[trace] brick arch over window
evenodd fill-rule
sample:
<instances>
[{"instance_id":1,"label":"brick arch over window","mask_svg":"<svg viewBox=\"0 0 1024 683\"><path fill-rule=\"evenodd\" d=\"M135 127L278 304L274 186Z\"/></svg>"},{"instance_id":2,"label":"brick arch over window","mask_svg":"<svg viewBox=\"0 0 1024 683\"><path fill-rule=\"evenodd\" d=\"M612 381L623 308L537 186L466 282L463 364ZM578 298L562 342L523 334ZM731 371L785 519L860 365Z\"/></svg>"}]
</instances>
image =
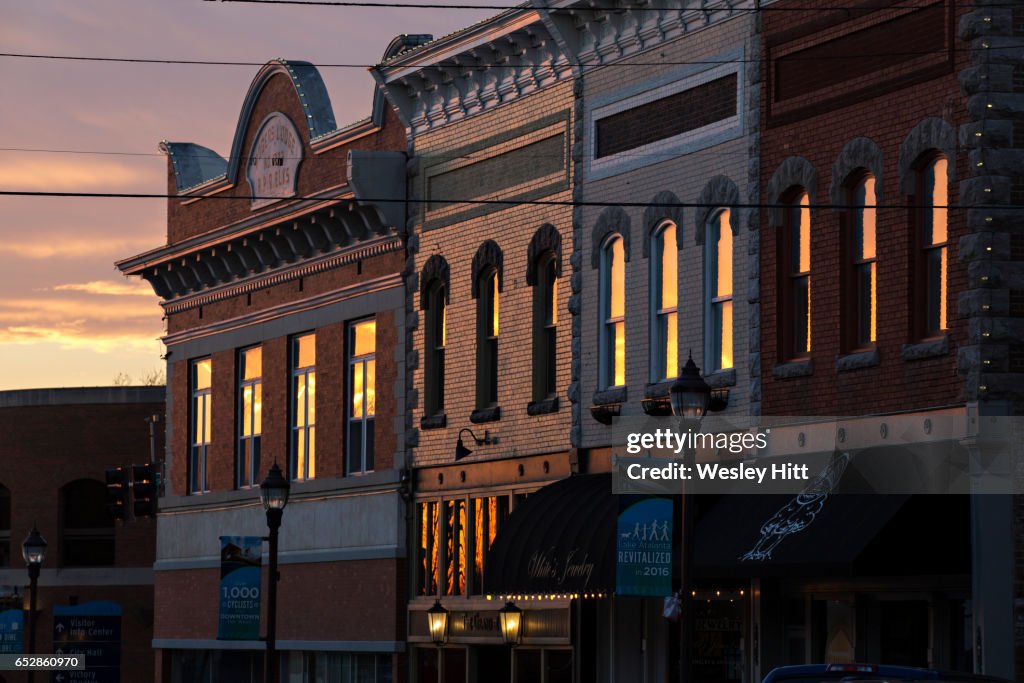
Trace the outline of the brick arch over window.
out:
<instances>
[{"instance_id":1,"label":"brick arch over window","mask_svg":"<svg viewBox=\"0 0 1024 683\"><path fill-rule=\"evenodd\" d=\"M697 244L704 244L707 223L719 209L726 208L731 208L729 219L731 229L734 235L739 235L739 212L734 207L740 203L739 189L731 179L723 175L719 175L710 179L704 187L699 197L695 218L695 240Z\"/></svg>"},{"instance_id":2,"label":"brick arch over window","mask_svg":"<svg viewBox=\"0 0 1024 683\"><path fill-rule=\"evenodd\" d=\"M444 284L445 300L445 304L449 303L450 281L450 269L445 257L435 254L429 257L422 270L420 280L420 297L419 308L422 310L427 308L429 299L428 292L430 285L435 281L439 280Z\"/></svg>"},{"instance_id":3,"label":"brick arch over window","mask_svg":"<svg viewBox=\"0 0 1024 683\"><path fill-rule=\"evenodd\" d=\"M624 261L628 262L630 258L630 220L628 215L620 206L609 206L602 211L592 231L592 267L596 269L600 266L602 248L607 237L616 232L622 237L623 243Z\"/></svg>"},{"instance_id":4,"label":"brick arch over window","mask_svg":"<svg viewBox=\"0 0 1024 683\"><path fill-rule=\"evenodd\" d=\"M501 249L495 241L487 240L480 245L473 259L472 266L472 298L478 298L480 274L486 267L491 266L495 268L497 275L498 292L503 291L503 254Z\"/></svg>"},{"instance_id":5,"label":"brick arch over window","mask_svg":"<svg viewBox=\"0 0 1024 683\"><path fill-rule=\"evenodd\" d=\"M539 256L547 252L553 253L555 261L555 277L561 277L562 269L561 236L557 229L549 224L543 224L535 233L531 239L528 249L528 255L526 277L527 284L531 286L536 285L536 261Z\"/></svg>"},{"instance_id":6,"label":"brick arch over window","mask_svg":"<svg viewBox=\"0 0 1024 683\"><path fill-rule=\"evenodd\" d=\"M666 221L672 221L677 227L676 237L677 249L683 249L682 224L684 219L682 203L676 195L669 191L661 191L652 199L651 204L646 207L644 213L644 233L646 237L643 242L643 257L647 259L650 255L650 247L651 237L658 228Z\"/></svg>"},{"instance_id":7,"label":"brick arch over window","mask_svg":"<svg viewBox=\"0 0 1024 683\"><path fill-rule=\"evenodd\" d=\"M957 139L953 128L941 118L929 117L918 123L907 136L901 145L899 160L900 186L903 195L914 195L916 183L914 167L922 155L931 150L937 150L943 153L949 162L947 166L947 175L950 187L954 186L956 164L954 163Z\"/></svg>"},{"instance_id":8,"label":"brick arch over window","mask_svg":"<svg viewBox=\"0 0 1024 683\"><path fill-rule=\"evenodd\" d=\"M877 204L882 202L883 182L883 154L874 141L866 137L857 137L848 142L838 156L832 166L832 177L830 191L830 200L835 210L840 212L840 207L847 202L846 191L851 175L862 169L868 171L875 179L875 195Z\"/></svg>"},{"instance_id":9,"label":"brick arch over window","mask_svg":"<svg viewBox=\"0 0 1024 683\"><path fill-rule=\"evenodd\" d=\"M806 158L798 156L790 156L782 162L776 170L768 184L767 193L767 204L781 204L787 191L796 186L804 187L808 194L808 199L811 205L815 205L818 178L816 169ZM784 224L785 209L780 207L769 208L769 224L775 228Z\"/></svg>"}]
</instances>

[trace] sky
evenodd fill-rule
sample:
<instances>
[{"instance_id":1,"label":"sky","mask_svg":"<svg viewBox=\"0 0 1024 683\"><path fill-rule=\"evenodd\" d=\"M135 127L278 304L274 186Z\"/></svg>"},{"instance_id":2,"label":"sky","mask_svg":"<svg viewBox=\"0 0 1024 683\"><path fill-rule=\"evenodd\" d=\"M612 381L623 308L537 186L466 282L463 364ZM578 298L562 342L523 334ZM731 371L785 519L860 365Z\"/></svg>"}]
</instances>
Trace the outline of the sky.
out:
<instances>
[{"instance_id":1,"label":"sky","mask_svg":"<svg viewBox=\"0 0 1024 683\"><path fill-rule=\"evenodd\" d=\"M45 198L0 196L0 390L140 383L162 371L162 309L147 283L122 277L113 262L166 243L166 199ZM128 64L0 57L0 190L141 193L166 192L166 158L156 150L160 140L198 143L227 155L244 95L259 66ZM176 0L35 0L31 2L0 0L0 52L101 57L265 62L276 57L320 63L376 64L393 37L401 33L429 33L438 37L497 13L486 10L321 7ZM339 126L368 116L375 83L366 69L321 68ZM479 0L473 4L508 5L507 0ZM63 150L88 153L21 151L30 149Z\"/></svg>"}]
</instances>

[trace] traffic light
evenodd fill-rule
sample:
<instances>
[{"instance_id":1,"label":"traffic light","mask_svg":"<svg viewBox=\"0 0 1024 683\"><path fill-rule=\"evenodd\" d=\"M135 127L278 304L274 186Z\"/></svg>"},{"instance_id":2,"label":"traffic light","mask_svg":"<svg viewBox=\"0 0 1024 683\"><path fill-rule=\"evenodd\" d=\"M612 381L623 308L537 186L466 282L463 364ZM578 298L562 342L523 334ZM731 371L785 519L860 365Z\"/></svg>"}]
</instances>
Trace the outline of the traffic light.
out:
<instances>
[{"instance_id":1,"label":"traffic light","mask_svg":"<svg viewBox=\"0 0 1024 683\"><path fill-rule=\"evenodd\" d=\"M136 517L155 517L157 513L157 474L155 465L149 463L140 465L132 465L132 472L134 495L134 513Z\"/></svg>"},{"instance_id":2,"label":"traffic light","mask_svg":"<svg viewBox=\"0 0 1024 683\"><path fill-rule=\"evenodd\" d=\"M106 488L106 494L105 498L107 510L114 519L125 520L127 515L127 506L129 495L129 488L128 473L124 467L115 467L105 470Z\"/></svg>"}]
</instances>

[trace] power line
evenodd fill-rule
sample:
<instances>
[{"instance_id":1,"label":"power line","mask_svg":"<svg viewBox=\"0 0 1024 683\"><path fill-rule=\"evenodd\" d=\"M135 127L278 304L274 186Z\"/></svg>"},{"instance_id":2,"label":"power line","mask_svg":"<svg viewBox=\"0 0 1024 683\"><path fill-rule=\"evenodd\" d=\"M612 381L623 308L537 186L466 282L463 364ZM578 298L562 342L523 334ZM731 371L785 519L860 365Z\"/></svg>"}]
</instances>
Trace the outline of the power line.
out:
<instances>
[{"instance_id":1,"label":"power line","mask_svg":"<svg viewBox=\"0 0 1024 683\"><path fill-rule=\"evenodd\" d=\"M424 199L361 198L360 203L457 204L519 206L529 205L561 207L598 207L615 206L635 208L654 206L670 208L721 208L774 209L791 208L796 205L792 203L751 203L655 202L550 200L452 199L441 198ZM185 196L162 193L67 192L45 191L22 191L0 190L0 196L11 196L49 198L99 198L207 200L241 200L246 201L261 200L320 201L332 199L319 196L296 196L284 198L271 196L227 195ZM815 203L806 206L813 209L925 209L965 210L978 209L1001 210L1017 208L1013 205L990 204L974 205L946 205L906 203L902 204L847 204Z\"/></svg>"},{"instance_id":2,"label":"power line","mask_svg":"<svg viewBox=\"0 0 1024 683\"><path fill-rule=\"evenodd\" d=\"M481 4L445 3L377 2L365 0L204 0L208 2L216 2L242 4L352 7L363 8L405 8L477 10L526 10L537 9L525 4L513 5L491 5ZM917 10L930 8L920 5L841 6L811 7L778 7L773 5L733 10L738 13L777 11L786 12L840 11L859 12L899 9ZM562 8L546 7L545 11L554 12L603 11L607 12L640 11L683 11L694 9L712 13L715 9L675 7L638 7L609 6L607 7L570 7ZM1016 3L1000 3L996 4L958 4L957 8L991 8L1014 7Z\"/></svg>"},{"instance_id":3,"label":"power line","mask_svg":"<svg viewBox=\"0 0 1024 683\"><path fill-rule=\"evenodd\" d=\"M208 66L230 66L261 67L268 62L216 60L198 60L133 57L114 57L2 52L0 58L112 63ZM777 60L781 58L743 58L745 59L706 60L617 61L604 64L564 61L555 61L549 64L523 63L489 63L459 64L468 69L501 68L516 69L545 66L582 67L604 68L613 67L657 67L666 66L765 63ZM876 52L805 57L787 55L781 59L788 61L813 61L858 60L879 57L908 57L923 56L953 52L977 52L1016 48L1012 46L997 46L993 47L971 47L934 50L898 52ZM320 63L311 65L318 69L339 68L369 70L377 65L353 63ZM430 65L422 62L404 65L410 67Z\"/></svg>"}]
</instances>

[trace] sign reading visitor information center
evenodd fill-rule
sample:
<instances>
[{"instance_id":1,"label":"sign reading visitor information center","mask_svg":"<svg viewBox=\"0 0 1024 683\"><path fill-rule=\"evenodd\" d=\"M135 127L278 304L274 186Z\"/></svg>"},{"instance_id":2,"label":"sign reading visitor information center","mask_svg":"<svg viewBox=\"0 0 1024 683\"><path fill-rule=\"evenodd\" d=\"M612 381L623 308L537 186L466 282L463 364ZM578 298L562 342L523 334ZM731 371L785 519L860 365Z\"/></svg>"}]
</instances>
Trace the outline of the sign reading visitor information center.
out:
<instances>
[{"instance_id":1,"label":"sign reading visitor information center","mask_svg":"<svg viewBox=\"0 0 1024 683\"><path fill-rule=\"evenodd\" d=\"M84 658L85 666L83 670L52 671L51 683L120 683L122 607L116 603L108 601L94 601L73 606L55 605L53 609L53 654L57 656L78 656Z\"/></svg>"},{"instance_id":2,"label":"sign reading visitor information center","mask_svg":"<svg viewBox=\"0 0 1024 683\"><path fill-rule=\"evenodd\" d=\"M658 497L621 496L616 535L616 595L663 597L672 594L673 504L671 499Z\"/></svg>"},{"instance_id":3,"label":"sign reading visitor information center","mask_svg":"<svg viewBox=\"0 0 1024 683\"><path fill-rule=\"evenodd\" d=\"M303 146L299 134L289 118L278 111L267 116L261 125L253 144L247 168L247 176L252 194L251 209L256 209L272 204L281 199L295 196L296 192L298 169L302 160Z\"/></svg>"},{"instance_id":4,"label":"sign reading visitor information center","mask_svg":"<svg viewBox=\"0 0 1024 683\"><path fill-rule=\"evenodd\" d=\"M262 536L221 536L221 571L218 632L218 639L231 640L258 640L260 628L261 582L261 566Z\"/></svg>"}]
</instances>

